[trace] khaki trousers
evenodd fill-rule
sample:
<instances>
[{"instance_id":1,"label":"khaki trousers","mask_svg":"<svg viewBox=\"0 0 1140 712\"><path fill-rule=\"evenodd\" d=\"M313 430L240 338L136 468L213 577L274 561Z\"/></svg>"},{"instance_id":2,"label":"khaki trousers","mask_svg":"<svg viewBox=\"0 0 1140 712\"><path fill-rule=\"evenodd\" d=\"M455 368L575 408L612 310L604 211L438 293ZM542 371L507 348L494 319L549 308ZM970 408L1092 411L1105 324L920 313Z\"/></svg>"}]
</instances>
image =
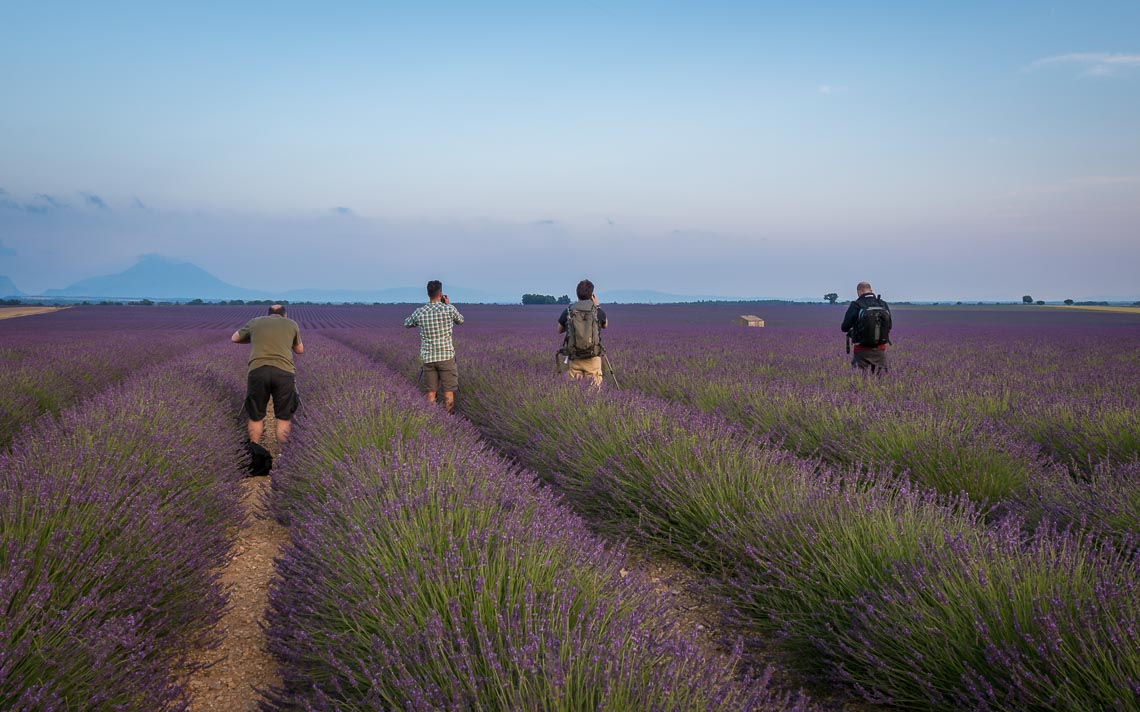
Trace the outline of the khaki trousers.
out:
<instances>
[{"instance_id":1,"label":"khaki trousers","mask_svg":"<svg viewBox=\"0 0 1140 712\"><path fill-rule=\"evenodd\" d=\"M582 379L587 378L592 379L594 386L601 387L603 380L602 359L601 356L584 359L573 359L568 362L568 374L571 379Z\"/></svg>"}]
</instances>

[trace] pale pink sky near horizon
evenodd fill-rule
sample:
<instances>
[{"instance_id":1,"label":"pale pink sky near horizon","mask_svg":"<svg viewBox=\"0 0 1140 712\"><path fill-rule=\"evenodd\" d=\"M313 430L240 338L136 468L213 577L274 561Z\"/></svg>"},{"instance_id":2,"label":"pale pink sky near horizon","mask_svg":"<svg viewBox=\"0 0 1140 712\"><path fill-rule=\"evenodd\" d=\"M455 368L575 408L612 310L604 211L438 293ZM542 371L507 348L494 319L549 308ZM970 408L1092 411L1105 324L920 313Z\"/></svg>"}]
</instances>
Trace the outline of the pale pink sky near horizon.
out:
<instances>
[{"instance_id":1,"label":"pale pink sky near horizon","mask_svg":"<svg viewBox=\"0 0 1140 712\"><path fill-rule=\"evenodd\" d=\"M622 288L741 297L807 298L869 279L898 300L1140 297L1140 4L1123 0L1088 5L1076 1L930 4L820 2L809 7L714 0L700 5L596 2L543 6L514 2L315 6L282 2L269 8L212 4L171 7L131 1L106 7L48 0L9 8L0 29L0 273L30 294L128 268L142 254L156 253L195 263L230 283L265 290L419 285L430 272L473 288L558 291L586 271Z\"/></svg>"}]
</instances>

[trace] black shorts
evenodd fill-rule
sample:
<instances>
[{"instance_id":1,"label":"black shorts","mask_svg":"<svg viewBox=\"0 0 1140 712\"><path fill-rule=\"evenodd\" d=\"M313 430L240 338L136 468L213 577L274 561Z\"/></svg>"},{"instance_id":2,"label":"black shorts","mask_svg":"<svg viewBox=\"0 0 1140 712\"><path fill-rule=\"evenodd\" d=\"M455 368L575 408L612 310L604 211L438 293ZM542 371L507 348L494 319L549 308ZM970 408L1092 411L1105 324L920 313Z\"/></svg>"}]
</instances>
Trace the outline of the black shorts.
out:
<instances>
[{"instance_id":1,"label":"black shorts","mask_svg":"<svg viewBox=\"0 0 1140 712\"><path fill-rule=\"evenodd\" d=\"M294 374L273 366L261 366L249 372L247 379L247 394L244 407L249 420L257 422L265 418L268 400L272 395L275 418L287 421L291 419L298 405L298 399L296 394Z\"/></svg>"}]
</instances>

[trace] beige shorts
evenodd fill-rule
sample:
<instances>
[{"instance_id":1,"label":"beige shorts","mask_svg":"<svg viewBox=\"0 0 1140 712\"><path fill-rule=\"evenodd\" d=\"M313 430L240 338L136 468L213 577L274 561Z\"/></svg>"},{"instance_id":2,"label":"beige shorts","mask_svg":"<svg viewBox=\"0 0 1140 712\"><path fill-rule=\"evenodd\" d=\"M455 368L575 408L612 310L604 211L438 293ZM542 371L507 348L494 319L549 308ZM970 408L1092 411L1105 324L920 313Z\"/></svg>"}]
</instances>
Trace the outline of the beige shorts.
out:
<instances>
[{"instance_id":1,"label":"beige shorts","mask_svg":"<svg viewBox=\"0 0 1140 712\"><path fill-rule=\"evenodd\" d=\"M443 361L423 364L426 383L426 391L431 392L455 392L458 388L458 370L454 358Z\"/></svg>"},{"instance_id":2,"label":"beige shorts","mask_svg":"<svg viewBox=\"0 0 1140 712\"><path fill-rule=\"evenodd\" d=\"M595 386L601 386L603 381L602 359L601 356L584 359L580 359L570 360L568 364L568 374L571 379L579 379L590 378Z\"/></svg>"}]
</instances>

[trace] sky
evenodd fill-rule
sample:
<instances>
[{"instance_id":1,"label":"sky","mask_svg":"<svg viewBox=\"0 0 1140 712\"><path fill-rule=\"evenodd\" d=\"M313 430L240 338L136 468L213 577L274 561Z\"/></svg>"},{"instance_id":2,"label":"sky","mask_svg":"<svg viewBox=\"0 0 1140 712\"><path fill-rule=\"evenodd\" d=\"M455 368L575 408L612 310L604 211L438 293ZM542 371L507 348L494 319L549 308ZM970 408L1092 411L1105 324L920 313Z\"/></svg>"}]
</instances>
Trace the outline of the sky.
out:
<instances>
[{"instance_id":1,"label":"sky","mask_svg":"<svg viewBox=\"0 0 1140 712\"><path fill-rule=\"evenodd\" d=\"M122 270L152 252L196 264L228 282L252 289L330 288L367 289L419 285L433 278L470 288L562 294L589 276L603 298L607 289L652 289L676 294L803 298L835 291L847 298L864 279L890 300L1140 297L1140 4L1132 0L1065 2L624 2L593 0L555 2L103 3L0 1L0 272L30 294Z\"/></svg>"}]
</instances>

